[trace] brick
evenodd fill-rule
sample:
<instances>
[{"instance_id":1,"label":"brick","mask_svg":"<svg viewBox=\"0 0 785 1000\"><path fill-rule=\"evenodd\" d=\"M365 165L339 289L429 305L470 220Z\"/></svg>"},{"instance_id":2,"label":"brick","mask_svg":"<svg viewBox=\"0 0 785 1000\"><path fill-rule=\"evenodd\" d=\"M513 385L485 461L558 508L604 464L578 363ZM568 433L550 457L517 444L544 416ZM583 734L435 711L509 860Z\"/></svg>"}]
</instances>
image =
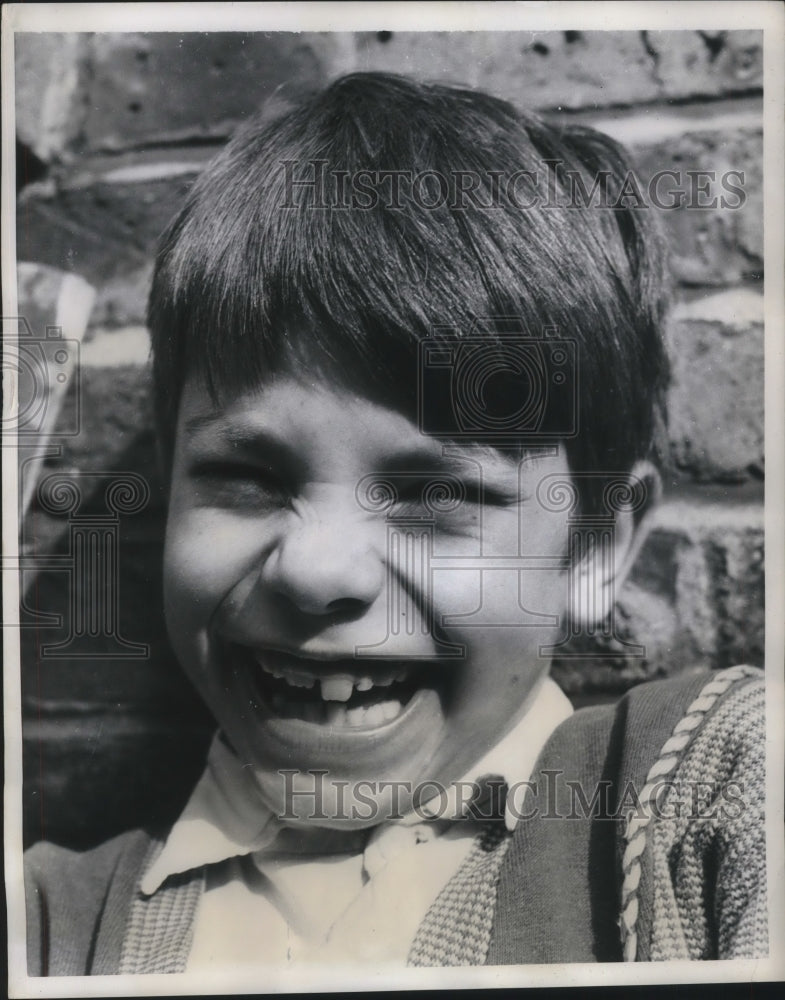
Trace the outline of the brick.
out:
<instances>
[{"instance_id":1,"label":"brick","mask_svg":"<svg viewBox=\"0 0 785 1000\"><path fill-rule=\"evenodd\" d=\"M652 529L627 583L618 595L613 639L583 639L570 646L572 651L593 654L585 659L557 659L552 673L567 692L579 701L600 694L611 697L644 680L711 667L718 668L742 662L763 665L764 644L763 503L737 502L708 502L692 497L666 501L655 514ZM646 654L639 658L625 656L624 642L642 644Z\"/></svg>"},{"instance_id":2,"label":"brick","mask_svg":"<svg viewBox=\"0 0 785 1000\"><path fill-rule=\"evenodd\" d=\"M122 33L17 35L17 105L20 136L44 161L94 150L119 150L155 144L223 138L281 84L298 88L314 86L351 69L385 70L482 87L520 104L539 109L609 107L674 98L717 97L759 89L762 82L761 32L634 32L496 32L292 33Z\"/></svg>"},{"instance_id":3,"label":"brick","mask_svg":"<svg viewBox=\"0 0 785 1000\"><path fill-rule=\"evenodd\" d=\"M589 695L618 695L634 685L658 676L665 658L663 651L675 643L678 632L677 615L671 603L656 594L629 583L619 597L613 613L613 637L576 637L569 643L569 657L556 655L552 667L552 676L570 697L579 700ZM631 655L633 646L643 647L643 655Z\"/></svg>"},{"instance_id":4,"label":"brick","mask_svg":"<svg viewBox=\"0 0 785 1000\"><path fill-rule=\"evenodd\" d=\"M707 559L712 566L713 597L719 620L717 658L718 666L728 666L744 661L759 665L764 662L765 648L765 610L764 541L761 530L747 528L720 540L712 539L707 543Z\"/></svg>"},{"instance_id":5,"label":"brick","mask_svg":"<svg viewBox=\"0 0 785 1000\"><path fill-rule=\"evenodd\" d=\"M543 109L561 107L569 109L655 99L658 91L649 56L637 32L424 32L393 32L388 41L381 41L377 33L358 34L358 69L406 73L420 78L481 88L523 107ZM608 65L620 67L622 71L610 75Z\"/></svg>"},{"instance_id":6,"label":"brick","mask_svg":"<svg viewBox=\"0 0 785 1000\"><path fill-rule=\"evenodd\" d=\"M78 706L82 709L138 710L179 713L196 703L195 693L181 673L168 643L163 616L162 567L165 512L148 507L138 513L118 518L116 554L96 601L91 595L92 578L86 581L73 557L68 529L46 546L42 540L35 551L40 567L33 586L29 586L29 575L25 575L25 608L22 617L22 691L25 704L47 714ZM98 624L86 638L76 636L80 606L92 602ZM103 613L111 596L118 600L114 626L106 629ZM52 556L59 557L59 566L46 565ZM97 513L97 504L92 504L91 513ZM78 528L76 517L70 522Z\"/></svg>"},{"instance_id":7,"label":"brick","mask_svg":"<svg viewBox=\"0 0 785 1000\"><path fill-rule=\"evenodd\" d=\"M122 319L140 322L144 314L145 302L132 300L134 283L141 289L159 236L183 200L199 168L192 160L162 163L155 171L147 163L135 171L108 169L71 178L58 186L53 181L30 185L23 190L18 202L17 229L17 255L20 260L32 260L76 272L97 287L107 286L111 291L103 292L104 318L112 312L108 302L121 300ZM117 288L123 285L126 289L120 295Z\"/></svg>"},{"instance_id":8,"label":"brick","mask_svg":"<svg viewBox=\"0 0 785 1000\"><path fill-rule=\"evenodd\" d=\"M758 32L663 32L605 31L519 32L403 32L358 34L358 69L410 73L421 78L479 87L522 106L543 110L622 106L668 98L710 97L747 92L762 85L762 34Z\"/></svg>"},{"instance_id":9,"label":"brick","mask_svg":"<svg viewBox=\"0 0 785 1000\"><path fill-rule=\"evenodd\" d=\"M645 44L653 62L653 69L663 95L672 98L699 97L714 97L761 88L763 81L763 32L758 30L716 31L645 31Z\"/></svg>"},{"instance_id":10,"label":"brick","mask_svg":"<svg viewBox=\"0 0 785 1000\"><path fill-rule=\"evenodd\" d=\"M78 141L86 111L85 92L88 75L88 36L83 34L22 32L14 34L15 63L15 100L17 137L45 163L61 159Z\"/></svg>"},{"instance_id":11,"label":"brick","mask_svg":"<svg viewBox=\"0 0 785 1000\"><path fill-rule=\"evenodd\" d=\"M668 402L671 460L675 467L700 480L712 479L733 482L762 477L764 466L764 423L763 390L764 355L763 300L760 294L747 288L721 292L677 306L667 330L672 368L672 382Z\"/></svg>"},{"instance_id":12,"label":"brick","mask_svg":"<svg viewBox=\"0 0 785 1000\"><path fill-rule=\"evenodd\" d=\"M660 509L655 531L665 533L673 539L672 557L675 565L676 599L687 655L709 657L714 666L723 667L748 660L760 666L763 662L764 619L763 502L699 502L691 497L683 500L672 500Z\"/></svg>"},{"instance_id":13,"label":"brick","mask_svg":"<svg viewBox=\"0 0 785 1000\"><path fill-rule=\"evenodd\" d=\"M139 658L119 657L107 638L99 636L80 644L80 650L60 648L72 637L70 600L88 593L63 572L42 571L26 597L21 634L23 674L22 678L25 712L32 717L91 711L132 711L154 715L166 712L175 720L197 711L198 703L194 690L183 675L167 643L163 620L160 578L162 529L156 533L157 550L151 538L142 539L127 526L122 526L117 589L121 601L118 634L126 643L146 645ZM54 551L65 553L65 544Z\"/></svg>"},{"instance_id":14,"label":"brick","mask_svg":"<svg viewBox=\"0 0 785 1000\"><path fill-rule=\"evenodd\" d=\"M678 172L678 181L665 177L659 186L659 203L670 204L668 190L682 190L686 195L683 206L674 210L654 208L670 247L670 268L674 280L689 286L720 286L763 277L762 125L756 113L735 121L735 127L724 127L721 119L715 128L710 116L702 122L684 120L684 131L679 135L669 134L660 141L636 144L631 151L646 194L659 171L674 170ZM693 180L687 171L703 171L711 175ZM693 184L705 184L706 194L694 193ZM723 177L727 185L742 189L743 194L723 188ZM731 175L730 171L741 171L744 179Z\"/></svg>"},{"instance_id":15,"label":"brick","mask_svg":"<svg viewBox=\"0 0 785 1000\"><path fill-rule=\"evenodd\" d=\"M324 83L324 65L340 48L340 38L329 34L280 32L272 33L221 32L180 34L175 32L138 34L97 33L91 40L92 75L89 91L89 109L84 127L84 145L91 150L117 150L147 144L224 137L241 121L256 109L281 84L302 88Z\"/></svg>"}]
</instances>

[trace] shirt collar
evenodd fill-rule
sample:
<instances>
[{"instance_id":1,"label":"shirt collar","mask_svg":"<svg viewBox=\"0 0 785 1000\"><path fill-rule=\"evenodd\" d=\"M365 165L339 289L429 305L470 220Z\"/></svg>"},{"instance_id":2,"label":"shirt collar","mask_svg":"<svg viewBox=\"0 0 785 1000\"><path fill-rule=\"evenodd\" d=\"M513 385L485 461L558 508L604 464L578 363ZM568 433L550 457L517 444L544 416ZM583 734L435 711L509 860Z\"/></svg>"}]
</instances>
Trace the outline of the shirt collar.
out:
<instances>
[{"instance_id":1,"label":"shirt collar","mask_svg":"<svg viewBox=\"0 0 785 1000\"><path fill-rule=\"evenodd\" d=\"M262 801L259 788L250 769L244 766L218 733L211 744L205 769L181 815L172 828L160 853L143 877L140 890L147 895L153 895L168 877L234 857L257 852L271 846L284 825ZM461 787L486 775L497 777L519 792L530 777L539 754L551 734L573 712L569 701L552 679L547 677L539 684L529 708L520 721L474 765L447 793L448 798L424 806L399 822L405 825L422 824L423 814L441 818L455 814L462 794ZM504 819L508 830L514 829L520 796L509 795Z\"/></svg>"}]
</instances>

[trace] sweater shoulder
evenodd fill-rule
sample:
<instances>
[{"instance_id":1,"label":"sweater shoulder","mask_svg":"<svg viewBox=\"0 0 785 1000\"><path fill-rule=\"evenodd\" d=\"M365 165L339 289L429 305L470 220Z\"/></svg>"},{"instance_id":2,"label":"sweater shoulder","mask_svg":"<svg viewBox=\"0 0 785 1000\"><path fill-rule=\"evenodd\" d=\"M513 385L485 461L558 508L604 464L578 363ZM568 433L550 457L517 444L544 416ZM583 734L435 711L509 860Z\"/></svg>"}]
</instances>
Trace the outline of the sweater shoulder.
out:
<instances>
[{"instance_id":1,"label":"sweater shoulder","mask_svg":"<svg viewBox=\"0 0 785 1000\"><path fill-rule=\"evenodd\" d=\"M84 851L76 850L47 841L39 841L26 850L24 858L26 874L45 883L53 879L60 885L64 879L83 885L102 880L106 872L113 870L119 858L135 847L152 842L152 835L141 828L127 831Z\"/></svg>"},{"instance_id":2,"label":"sweater shoulder","mask_svg":"<svg viewBox=\"0 0 785 1000\"><path fill-rule=\"evenodd\" d=\"M633 932L642 946L639 955L650 954L652 936L663 923L651 912L654 893L669 885L668 869L653 871L648 854L638 852L644 871L633 872L627 861L627 807L643 795L652 769L667 763L671 777L689 771L700 780L756 773L754 761L744 750L752 742L760 752L762 671L734 667L730 671L704 672L641 684L614 703L579 709L556 729L540 755L528 795L500 873L489 960L490 964L619 961ZM641 920L620 934L621 903L630 903L622 884L632 877L637 889L634 907L640 910ZM752 927L758 910L736 906L737 892L732 907L726 907L723 927ZM747 942L752 933L746 931L733 939ZM734 844L729 842L728 857L734 858Z\"/></svg>"},{"instance_id":3,"label":"sweater shoulder","mask_svg":"<svg viewBox=\"0 0 785 1000\"><path fill-rule=\"evenodd\" d=\"M90 973L100 928L116 910L130 903L142 866L154 839L148 831L138 829L123 833L91 849L77 851L44 841L35 844L25 852L24 868L27 927L28 970L30 975L81 975Z\"/></svg>"},{"instance_id":4,"label":"sweater shoulder","mask_svg":"<svg viewBox=\"0 0 785 1000\"><path fill-rule=\"evenodd\" d=\"M613 773L614 777L642 781L684 716L691 711L696 718L695 732L702 726L723 723L734 716L729 706L749 707L751 701L740 693L749 687L761 689L763 685L763 671L750 667L736 667L721 671L698 671L672 678L647 682L630 689L616 703L579 709L556 730L546 748L549 764L578 759L582 771Z\"/></svg>"}]
</instances>

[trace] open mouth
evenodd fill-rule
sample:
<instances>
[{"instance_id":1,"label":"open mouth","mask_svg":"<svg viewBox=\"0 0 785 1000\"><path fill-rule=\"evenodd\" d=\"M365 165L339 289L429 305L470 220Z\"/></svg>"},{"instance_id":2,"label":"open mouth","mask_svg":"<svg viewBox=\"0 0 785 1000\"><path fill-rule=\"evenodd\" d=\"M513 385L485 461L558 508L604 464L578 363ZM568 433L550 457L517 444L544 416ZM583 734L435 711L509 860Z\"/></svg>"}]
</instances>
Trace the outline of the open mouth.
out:
<instances>
[{"instance_id":1,"label":"open mouth","mask_svg":"<svg viewBox=\"0 0 785 1000\"><path fill-rule=\"evenodd\" d=\"M309 659L275 651L259 651L246 651L255 689L269 712L280 718L298 720L342 729L377 728L397 718L420 689L435 686L426 682L422 660L375 661L350 658L338 660Z\"/></svg>"}]
</instances>

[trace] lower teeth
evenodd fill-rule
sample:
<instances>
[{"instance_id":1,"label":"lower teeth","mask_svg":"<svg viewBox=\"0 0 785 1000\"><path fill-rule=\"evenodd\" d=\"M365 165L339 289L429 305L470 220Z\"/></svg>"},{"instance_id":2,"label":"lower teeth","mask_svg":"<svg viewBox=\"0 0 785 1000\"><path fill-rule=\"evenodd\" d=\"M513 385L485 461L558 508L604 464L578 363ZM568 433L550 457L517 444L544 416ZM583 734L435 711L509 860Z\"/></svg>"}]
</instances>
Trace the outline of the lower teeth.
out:
<instances>
[{"instance_id":1,"label":"lower teeth","mask_svg":"<svg viewBox=\"0 0 785 1000\"><path fill-rule=\"evenodd\" d=\"M379 726L397 717L403 709L403 705L399 699L389 699L371 704L349 708L342 702L328 702L306 701L290 699L276 692L271 699L271 704L276 713L282 717L329 725L338 728L354 728Z\"/></svg>"}]
</instances>

